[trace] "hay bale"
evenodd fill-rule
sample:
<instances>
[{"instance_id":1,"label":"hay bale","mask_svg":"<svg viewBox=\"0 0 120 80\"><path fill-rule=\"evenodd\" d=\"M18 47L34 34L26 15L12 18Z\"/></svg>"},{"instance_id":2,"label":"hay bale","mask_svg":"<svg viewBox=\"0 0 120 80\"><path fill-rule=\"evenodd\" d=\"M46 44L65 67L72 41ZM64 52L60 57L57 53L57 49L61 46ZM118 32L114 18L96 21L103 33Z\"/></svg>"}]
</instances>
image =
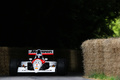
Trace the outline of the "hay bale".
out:
<instances>
[{"instance_id":1,"label":"hay bale","mask_svg":"<svg viewBox=\"0 0 120 80\"><path fill-rule=\"evenodd\" d=\"M4 60L4 56L1 56L0 61L0 69L1 67L0 71L0 75L3 75L4 73L4 66L5 68L4 63L5 65Z\"/></svg>"},{"instance_id":2,"label":"hay bale","mask_svg":"<svg viewBox=\"0 0 120 80\"><path fill-rule=\"evenodd\" d=\"M93 48L91 48L92 46L91 44L92 43L92 40L87 40L87 41L83 42L83 44L82 44L83 58L85 59L83 61L84 64L83 65L84 65L84 73L85 73L85 75L89 75L91 72L92 71L93 60L94 60L94 57L90 54L93 53ZM89 62L88 59L89 59ZM91 43L90 43L91 42ZM89 45L89 46L88 45ZM89 55L89 56L88 56Z\"/></svg>"},{"instance_id":3,"label":"hay bale","mask_svg":"<svg viewBox=\"0 0 120 80\"><path fill-rule=\"evenodd\" d=\"M0 69L1 67L0 71L0 75L9 75L9 57L8 50L9 52L8 47L0 47L0 56L1 54L0 59Z\"/></svg>"},{"instance_id":4,"label":"hay bale","mask_svg":"<svg viewBox=\"0 0 120 80\"><path fill-rule=\"evenodd\" d=\"M97 73L102 73L103 71L103 61L104 63L103 59L104 61L103 56L103 47L102 43L103 39L98 39L94 40L93 46L94 50L95 57L94 55L95 58L94 63L94 65L93 66Z\"/></svg>"},{"instance_id":5,"label":"hay bale","mask_svg":"<svg viewBox=\"0 0 120 80\"><path fill-rule=\"evenodd\" d=\"M102 43L103 39L95 39L97 40L94 39L92 40L88 40L84 42L83 43L81 46L82 47L83 55L84 61L83 59L84 67L84 71L85 75L90 75L90 74L95 72L100 73L104 72L103 71L103 48Z\"/></svg>"},{"instance_id":6,"label":"hay bale","mask_svg":"<svg viewBox=\"0 0 120 80\"><path fill-rule=\"evenodd\" d=\"M83 59L84 65L85 75L91 75L89 74L93 72L98 73L103 73L109 76L119 76L120 74L120 38L111 38L107 39L98 39L88 40L84 42L83 41L82 47L83 55L84 61Z\"/></svg>"},{"instance_id":7,"label":"hay bale","mask_svg":"<svg viewBox=\"0 0 120 80\"><path fill-rule=\"evenodd\" d=\"M114 38L116 39L110 38L112 39L107 39L103 41L104 46L103 44L104 50L103 48L104 54L104 73L109 76L115 76L120 75L120 70L118 70L120 67L118 64L120 64L120 38Z\"/></svg>"}]
</instances>

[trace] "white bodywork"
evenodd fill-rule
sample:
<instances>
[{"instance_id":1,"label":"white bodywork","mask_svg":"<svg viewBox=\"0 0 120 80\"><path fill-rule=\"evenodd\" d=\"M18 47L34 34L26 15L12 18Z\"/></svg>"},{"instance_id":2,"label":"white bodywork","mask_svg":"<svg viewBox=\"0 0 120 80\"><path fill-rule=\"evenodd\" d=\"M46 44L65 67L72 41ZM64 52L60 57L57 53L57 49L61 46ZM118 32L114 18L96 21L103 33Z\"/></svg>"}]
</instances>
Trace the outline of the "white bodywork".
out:
<instances>
[{"instance_id":1,"label":"white bodywork","mask_svg":"<svg viewBox=\"0 0 120 80\"><path fill-rule=\"evenodd\" d=\"M36 63L37 62L38 64L39 60L38 63L36 60L35 64L34 62L33 64L34 70L28 70L28 66L27 68L28 65L27 64L32 62L30 61L22 61L21 64L21 66L25 65L23 66L25 67L18 67L18 68L17 72L20 73L50 73L55 72L56 69L56 61L46 61L44 62L48 62L50 67L48 69L44 70L40 70L41 66L41 63L37 65L39 66L36 66ZM55 66L53 66L54 64ZM38 69L35 69L36 68Z\"/></svg>"}]
</instances>

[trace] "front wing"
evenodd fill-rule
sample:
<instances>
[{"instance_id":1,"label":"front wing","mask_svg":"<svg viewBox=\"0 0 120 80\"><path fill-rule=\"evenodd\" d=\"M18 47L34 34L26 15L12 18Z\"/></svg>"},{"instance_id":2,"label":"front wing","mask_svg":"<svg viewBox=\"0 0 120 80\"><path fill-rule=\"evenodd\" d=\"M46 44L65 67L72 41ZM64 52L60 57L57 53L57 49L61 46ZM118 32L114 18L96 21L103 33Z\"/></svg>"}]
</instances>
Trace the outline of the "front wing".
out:
<instances>
[{"instance_id":1,"label":"front wing","mask_svg":"<svg viewBox=\"0 0 120 80\"><path fill-rule=\"evenodd\" d=\"M44 70L40 70L37 72L36 72L33 70L28 70L26 66L26 68L22 67L18 67L18 73L50 73L55 72L56 67L51 67L48 69Z\"/></svg>"},{"instance_id":2,"label":"front wing","mask_svg":"<svg viewBox=\"0 0 120 80\"><path fill-rule=\"evenodd\" d=\"M45 62L49 62L50 66L48 69L44 70L40 70L36 72L33 70L28 70L28 69L27 65L28 67L27 63L31 62L29 61L22 61L21 64L21 66L24 65L25 67L18 67L17 72L18 73L54 73L56 69L56 66L52 67L53 64L56 65L56 61L47 61Z\"/></svg>"}]
</instances>

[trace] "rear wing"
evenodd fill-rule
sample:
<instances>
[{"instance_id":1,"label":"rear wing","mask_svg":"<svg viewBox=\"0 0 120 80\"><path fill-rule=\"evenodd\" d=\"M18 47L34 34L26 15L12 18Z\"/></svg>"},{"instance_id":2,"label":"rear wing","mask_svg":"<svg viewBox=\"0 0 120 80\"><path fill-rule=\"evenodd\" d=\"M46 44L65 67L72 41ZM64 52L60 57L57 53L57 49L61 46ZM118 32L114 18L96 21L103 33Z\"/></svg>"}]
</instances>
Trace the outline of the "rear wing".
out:
<instances>
[{"instance_id":1,"label":"rear wing","mask_svg":"<svg viewBox=\"0 0 120 80\"><path fill-rule=\"evenodd\" d=\"M37 52L40 51L41 53L41 55L54 55L54 50L42 50L38 49L36 50L28 50L28 55L37 55Z\"/></svg>"}]
</instances>

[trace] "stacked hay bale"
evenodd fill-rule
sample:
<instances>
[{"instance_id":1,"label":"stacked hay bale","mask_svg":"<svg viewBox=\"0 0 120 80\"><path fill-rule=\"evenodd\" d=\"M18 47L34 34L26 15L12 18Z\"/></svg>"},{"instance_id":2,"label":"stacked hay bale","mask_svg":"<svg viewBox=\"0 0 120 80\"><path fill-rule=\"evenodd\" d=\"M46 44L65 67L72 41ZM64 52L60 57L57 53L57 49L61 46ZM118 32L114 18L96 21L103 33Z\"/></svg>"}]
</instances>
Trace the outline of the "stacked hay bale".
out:
<instances>
[{"instance_id":1,"label":"stacked hay bale","mask_svg":"<svg viewBox=\"0 0 120 80\"><path fill-rule=\"evenodd\" d=\"M78 61L77 55L78 56L80 56L76 53L79 53L75 50L70 50L70 59L69 57L70 61L70 66L69 66L71 69L71 71L75 72L73 71L79 71L78 64L79 63L80 64ZM76 69L77 69L78 70L76 70Z\"/></svg>"},{"instance_id":2,"label":"stacked hay bale","mask_svg":"<svg viewBox=\"0 0 120 80\"><path fill-rule=\"evenodd\" d=\"M9 75L9 60L8 47L0 47L0 75Z\"/></svg>"},{"instance_id":3,"label":"stacked hay bale","mask_svg":"<svg viewBox=\"0 0 120 80\"><path fill-rule=\"evenodd\" d=\"M120 74L120 38L114 38L116 39L110 38L112 39L107 39L103 41L103 45L104 43L103 47L105 48L103 48L104 54L104 73L109 76L119 76Z\"/></svg>"},{"instance_id":4,"label":"stacked hay bale","mask_svg":"<svg viewBox=\"0 0 120 80\"><path fill-rule=\"evenodd\" d=\"M83 53L84 61L83 59L84 65L84 69L85 75L90 75L96 73L104 73L105 75L112 76L119 76L120 74L120 38L112 38L108 39L98 39L88 40L84 42L83 41L82 48Z\"/></svg>"},{"instance_id":5,"label":"stacked hay bale","mask_svg":"<svg viewBox=\"0 0 120 80\"><path fill-rule=\"evenodd\" d=\"M83 56L84 60L83 61L84 65L84 69L85 75L91 75L93 73L97 72L98 73L102 73L103 71L103 59L104 61L103 56L103 50L102 52L103 48L102 43L103 40L101 39L99 40L89 40L85 41L82 45Z\"/></svg>"}]
</instances>

